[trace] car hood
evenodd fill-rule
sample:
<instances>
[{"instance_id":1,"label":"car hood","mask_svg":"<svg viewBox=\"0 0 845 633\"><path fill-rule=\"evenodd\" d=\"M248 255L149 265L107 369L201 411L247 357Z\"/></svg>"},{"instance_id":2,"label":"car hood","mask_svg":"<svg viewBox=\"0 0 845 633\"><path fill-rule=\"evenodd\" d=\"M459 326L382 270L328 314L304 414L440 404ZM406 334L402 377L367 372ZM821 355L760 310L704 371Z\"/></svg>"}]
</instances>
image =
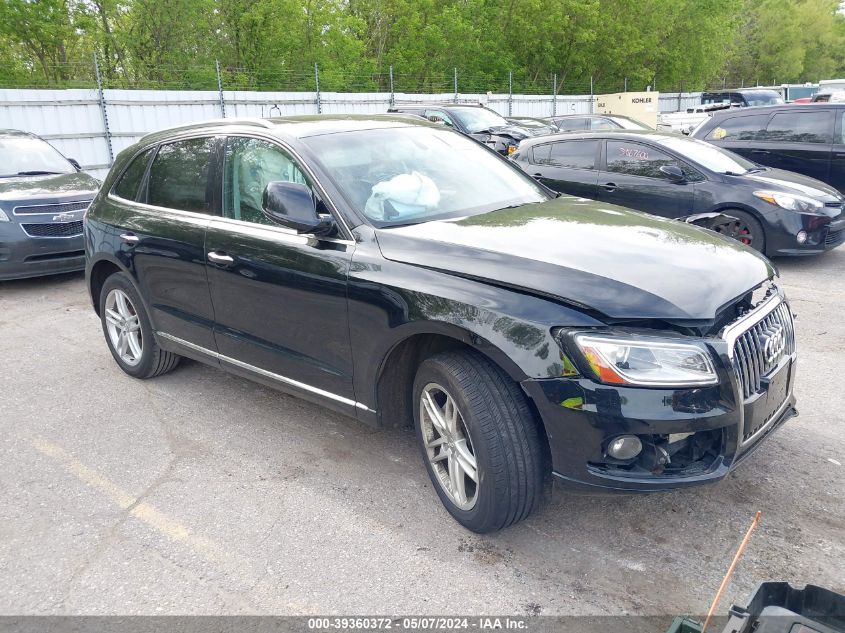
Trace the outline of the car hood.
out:
<instances>
[{"instance_id":1,"label":"car hood","mask_svg":"<svg viewBox=\"0 0 845 633\"><path fill-rule=\"evenodd\" d=\"M825 202L842 201L842 196L837 189L819 180L793 172L772 168L768 168L760 172L754 172L737 177L745 181L751 181L755 183L759 183L761 188L777 188L789 193L800 194L818 199Z\"/></svg>"},{"instance_id":2,"label":"car hood","mask_svg":"<svg viewBox=\"0 0 845 633\"><path fill-rule=\"evenodd\" d=\"M585 199L561 197L554 200L495 211L456 220L434 221L410 226L379 229L376 234L383 255L390 260L412 264L514 288L588 308L614 319L712 320L721 308L776 274L768 259L732 240L691 225Z\"/></svg>"},{"instance_id":3,"label":"car hood","mask_svg":"<svg viewBox=\"0 0 845 633\"><path fill-rule=\"evenodd\" d=\"M100 182L88 174L81 172L66 174L4 178L0 178L0 202L38 201L48 203L64 200L73 195L94 197L100 186Z\"/></svg>"}]
</instances>

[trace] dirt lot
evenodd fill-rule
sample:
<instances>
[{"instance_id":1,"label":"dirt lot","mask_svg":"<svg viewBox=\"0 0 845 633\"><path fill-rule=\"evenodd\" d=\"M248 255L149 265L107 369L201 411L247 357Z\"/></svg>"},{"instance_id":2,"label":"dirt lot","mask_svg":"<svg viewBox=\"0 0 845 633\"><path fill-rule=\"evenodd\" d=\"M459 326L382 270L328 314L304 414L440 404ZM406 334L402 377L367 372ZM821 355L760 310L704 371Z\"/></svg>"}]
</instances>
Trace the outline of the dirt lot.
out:
<instances>
[{"instance_id":1,"label":"dirt lot","mask_svg":"<svg viewBox=\"0 0 845 633\"><path fill-rule=\"evenodd\" d=\"M374 431L321 408L199 364L186 363L170 375L149 381L136 381L122 374L109 354L79 275L0 284L0 362L3 390L0 400L0 614L111 613L580 614L667 614L705 611L755 510L764 517L724 600L744 603L753 586L765 579L819 584L845 590L845 247L820 258L777 261L796 313L800 363L797 391L799 414L726 480L715 486L653 496L589 498L549 491L542 509L525 522L494 536L478 537L459 527L443 510L429 482L410 431Z\"/></svg>"}]
</instances>

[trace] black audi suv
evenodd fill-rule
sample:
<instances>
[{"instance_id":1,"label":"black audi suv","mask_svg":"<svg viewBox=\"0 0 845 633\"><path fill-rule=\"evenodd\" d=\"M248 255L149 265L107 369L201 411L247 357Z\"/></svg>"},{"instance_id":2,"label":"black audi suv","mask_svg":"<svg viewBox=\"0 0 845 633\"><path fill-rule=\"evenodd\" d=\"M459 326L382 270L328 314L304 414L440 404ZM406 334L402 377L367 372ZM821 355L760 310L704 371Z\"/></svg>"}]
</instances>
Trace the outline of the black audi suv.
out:
<instances>
[{"instance_id":1,"label":"black audi suv","mask_svg":"<svg viewBox=\"0 0 845 633\"><path fill-rule=\"evenodd\" d=\"M82 270L85 266L82 232L82 215L99 188L99 181L81 171L77 162L66 158L44 140L30 133L14 130L0 130L0 280L32 277L50 274Z\"/></svg>"},{"instance_id":2,"label":"black audi suv","mask_svg":"<svg viewBox=\"0 0 845 633\"><path fill-rule=\"evenodd\" d=\"M555 195L495 152L443 126L405 117L328 116L201 123L149 135L120 154L86 217L87 284L109 348L117 364L132 377L149 378L174 369L183 355L298 395L373 425L414 425L425 467L444 506L464 526L479 533L499 529L525 518L539 502L545 476L587 491L642 492L665 490L719 480L795 412L793 391L796 355L791 311L770 262L753 250L708 230L598 202Z\"/></svg>"}]
</instances>

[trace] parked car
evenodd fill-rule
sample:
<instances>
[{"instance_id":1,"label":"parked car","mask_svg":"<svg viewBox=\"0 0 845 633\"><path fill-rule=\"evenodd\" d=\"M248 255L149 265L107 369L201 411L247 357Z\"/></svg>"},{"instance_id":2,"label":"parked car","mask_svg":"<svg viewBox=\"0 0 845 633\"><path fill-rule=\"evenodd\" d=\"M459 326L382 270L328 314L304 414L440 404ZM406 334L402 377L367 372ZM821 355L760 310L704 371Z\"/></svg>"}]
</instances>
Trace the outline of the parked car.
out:
<instances>
[{"instance_id":1,"label":"parked car","mask_svg":"<svg viewBox=\"0 0 845 633\"><path fill-rule=\"evenodd\" d=\"M84 266L84 254L82 233L82 216L99 187L99 181L81 171L78 162L67 158L38 136L18 130L0 130L0 280L23 278L82 270Z\"/></svg>"},{"instance_id":2,"label":"parked car","mask_svg":"<svg viewBox=\"0 0 845 633\"><path fill-rule=\"evenodd\" d=\"M525 518L539 502L548 470L560 482L589 491L640 492L674 489L720 480L794 413L793 368L796 356L790 308L769 261L755 252L710 231L609 205L556 195L490 149L444 126L399 117L321 116L267 120L224 120L153 133L120 153L88 213L85 225L88 287L109 348L118 366L131 377L148 378L171 371L183 355L296 394L373 425L412 425L435 491L454 518L477 533L499 529ZM378 475L380 455L362 454Z\"/></svg>"},{"instance_id":3,"label":"parked car","mask_svg":"<svg viewBox=\"0 0 845 633\"><path fill-rule=\"evenodd\" d=\"M716 113L693 132L693 136L737 153L760 164L806 175L829 184L840 192L845 193L845 103L798 105L792 104L776 107L754 108Z\"/></svg>"},{"instance_id":4,"label":"parked car","mask_svg":"<svg viewBox=\"0 0 845 633\"><path fill-rule=\"evenodd\" d=\"M727 104L734 107L748 107L772 105L780 105L784 103L782 96L778 91L770 89L751 88L743 89L703 92L701 99L702 105L714 104Z\"/></svg>"},{"instance_id":5,"label":"parked car","mask_svg":"<svg viewBox=\"0 0 845 633\"><path fill-rule=\"evenodd\" d=\"M495 111L481 105L445 104L430 103L421 104L398 105L389 109L388 113L413 114L435 122L440 122L487 145L503 155L507 155L515 151L520 141L537 133L525 127L511 123Z\"/></svg>"},{"instance_id":6,"label":"parked car","mask_svg":"<svg viewBox=\"0 0 845 633\"><path fill-rule=\"evenodd\" d=\"M811 97L795 99L792 103L810 103L845 102L845 91L835 91L833 92L820 92L815 94Z\"/></svg>"},{"instance_id":7,"label":"parked car","mask_svg":"<svg viewBox=\"0 0 845 633\"><path fill-rule=\"evenodd\" d=\"M634 130L650 130L654 129L642 122L630 117L619 115L595 114L597 115L565 115L550 117L549 120L553 122L559 131L566 132L594 131L619 129Z\"/></svg>"},{"instance_id":8,"label":"parked car","mask_svg":"<svg viewBox=\"0 0 845 633\"><path fill-rule=\"evenodd\" d=\"M702 214L717 213L736 218L736 222L721 225L722 229L744 244L770 255L816 254L840 245L845 239L845 218L842 195L825 183L783 170L762 167L735 154L705 142L674 134L629 131L556 136L524 142L513 159L524 171L555 191L620 205L669 218L680 218Z\"/></svg>"}]
</instances>

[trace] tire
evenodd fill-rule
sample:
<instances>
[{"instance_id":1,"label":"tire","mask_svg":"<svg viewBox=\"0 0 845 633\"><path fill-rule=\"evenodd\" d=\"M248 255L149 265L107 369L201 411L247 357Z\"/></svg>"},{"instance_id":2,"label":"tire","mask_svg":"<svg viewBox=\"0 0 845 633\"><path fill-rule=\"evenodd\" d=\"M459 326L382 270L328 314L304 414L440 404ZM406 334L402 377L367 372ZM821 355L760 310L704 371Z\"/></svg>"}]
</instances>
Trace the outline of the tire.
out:
<instances>
[{"instance_id":1,"label":"tire","mask_svg":"<svg viewBox=\"0 0 845 633\"><path fill-rule=\"evenodd\" d=\"M765 233L762 225L758 219L750 213L736 209L727 209L720 212L725 215L736 218L738 222L724 225L724 230L717 231L740 242L764 254L766 242Z\"/></svg>"},{"instance_id":2,"label":"tire","mask_svg":"<svg viewBox=\"0 0 845 633\"><path fill-rule=\"evenodd\" d=\"M154 377L172 371L178 364L181 357L160 348L156 340L145 308L139 294L125 273L115 273L106 279L100 294L100 313L102 328L108 347L117 363L123 371L133 377L142 379ZM120 349L122 340L125 346Z\"/></svg>"},{"instance_id":3,"label":"tire","mask_svg":"<svg viewBox=\"0 0 845 633\"><path fill-rule=\"evenodd\" d=\"M525 396L519 386L489 360L476 352L445 352L427 359L419 366L413 386L414 419L417 438L429 475L440 499L451 515L466 528L477 533L487 533L507 527L527 517L539 504L543 490L544 462L540 434ZM446 420L454 410L448 402L453 401L457 409L452 430L441 434L430 407L435 405L440 415L440 424L448 427ZM472 470L472 457L475 461L476 484L468 472ZM464 487L464 497L449 490ZM464 473L457 477L458 485L453 485L453 472ZM452 470L456 463L460 470Z\"/></svg>"}]
</instances>

